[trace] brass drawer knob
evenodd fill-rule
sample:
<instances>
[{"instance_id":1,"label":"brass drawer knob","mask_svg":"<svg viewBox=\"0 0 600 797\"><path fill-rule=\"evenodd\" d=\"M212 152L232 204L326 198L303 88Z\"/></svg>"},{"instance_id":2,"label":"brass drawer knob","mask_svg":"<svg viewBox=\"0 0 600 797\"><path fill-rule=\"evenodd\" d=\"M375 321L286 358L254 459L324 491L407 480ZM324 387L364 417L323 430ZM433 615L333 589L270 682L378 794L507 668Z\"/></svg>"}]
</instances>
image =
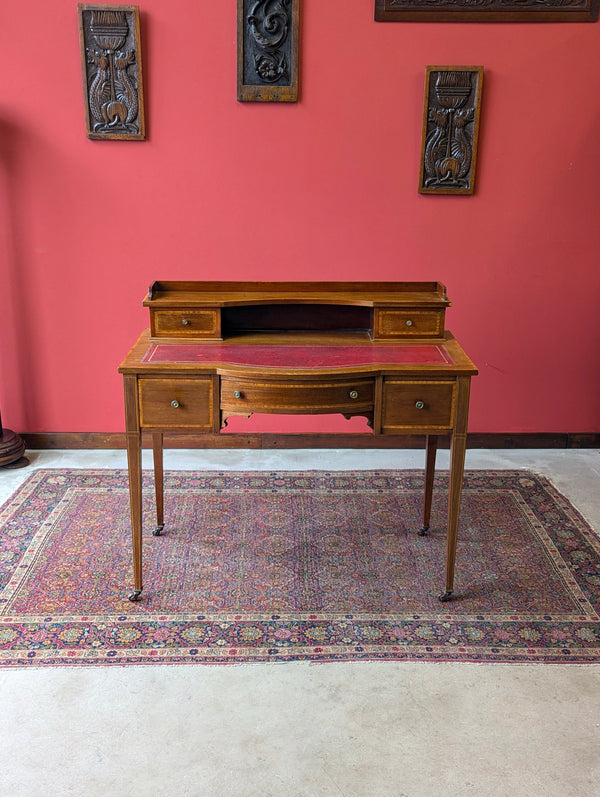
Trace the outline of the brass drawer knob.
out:
<instances>
[{"instance_id":1,"label":"brass drawer knob","mask_svg":"<svg viewBox=\"0 0 600 797\"><path fill-rule=\"evenodd\" d=\"M187 326L191 324L190 323L189 319L185 318L182 319L182 324L183 326Z\"/></svg>"},{"instance_id":2,"label":"brass drawer knob","mask_svg":"<svg viewBox=\"0 0 600 797\"><path fill-rule=\"evenodd\" d=\"M238 390L234 390L233 393L234 398L239 399L242 397L241 391Z\"/></svg>"},{"instance_id":3,"label":"brass drawer knob","mask_svg":"<svg viewBox=\"0 0 600 797\"><path fill-rule=\"evenodd\" d=\"M171 403L172 408L176 409L180 407L180 403L176 400L173 400Z\"/></svg>"},{"instance_id":4,"label":"brass drawer knob","mask_svg":"<svg viewBox=\"0 0 600 797\"><path fill-rule=\"evenodd\" d=\"M413 325L413 321L409 319L405 322L407 327L412 327Z\"/></svg>"},{"instance_id":5,"label":"brass drawer knob","mask_svg":"<svg viewBox=\"0 0 600 797\"><path fill-rule=\"evenodd\" d=\"M352 399L357 399L359 394L358 395L358 391L354 390L351 390L349 393L349 397Z\"/></svg>"},{"instance_id":6,"label":"brass drawer knob","mask_svg":"<svg viewBox=\"0 0 600 797\"><path fill-rule=\"evenodd\" d=\"M418 400L417 402L416 400L415 407L416 409L421 410L423 409L425 405L423 401L422 400Z\"/></svg>"}]
</instances>

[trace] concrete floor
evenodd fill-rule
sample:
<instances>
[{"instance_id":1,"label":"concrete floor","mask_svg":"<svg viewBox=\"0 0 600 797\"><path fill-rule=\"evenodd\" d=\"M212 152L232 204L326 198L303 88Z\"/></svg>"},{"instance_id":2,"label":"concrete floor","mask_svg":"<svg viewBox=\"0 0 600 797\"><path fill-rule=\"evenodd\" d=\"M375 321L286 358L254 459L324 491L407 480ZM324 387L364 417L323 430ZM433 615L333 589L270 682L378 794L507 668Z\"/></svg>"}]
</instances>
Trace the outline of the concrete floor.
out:
<instances>
[{"instance_id":1,"label":"concrete floor","mask_svg":"<svg viewBox=\"0 0 600 797\"><path fill-rule=\"evenodd\" d=\"M600 665L498 665L403 663L287 664L267 665L0 670L0 797L117 797L298 797L416 797L432 795L521 795L574 797L600 795ZM423 453L412 451L195 451L166 452L165 467L203 469L330 469L422 467ZM548 476L579 509L596 530L600 531L600 451L474 451L468 451L467 468L528 468ZM125 455L119 451L30 451L31 467L20 471L0 470L0 502L5 500L34 467L125 467ZM447 468L447 452L441 451L438 467Z\"/></svg>"}]
</instances>

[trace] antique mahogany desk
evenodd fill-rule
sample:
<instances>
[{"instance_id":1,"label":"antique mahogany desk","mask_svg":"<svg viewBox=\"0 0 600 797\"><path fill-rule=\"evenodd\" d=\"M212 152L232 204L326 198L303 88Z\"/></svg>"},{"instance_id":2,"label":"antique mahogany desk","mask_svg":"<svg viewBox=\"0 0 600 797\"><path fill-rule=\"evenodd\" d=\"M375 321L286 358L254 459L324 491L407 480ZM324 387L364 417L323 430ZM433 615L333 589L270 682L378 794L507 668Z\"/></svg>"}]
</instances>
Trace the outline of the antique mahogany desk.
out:
<instances>
[{"instance_id":1,"label":"antique mahogany desk","mask_svg":"<svg viewBox=\"0 0 600 797\"><path fill-rule=\"evenodd\" d=\"M341 413L344 417L366 416L373 436L425 434L427 441L423 527L419 533L425 534L429 524L438 433L451 434L451 451L445 588L439 599L449 600L453 591L455 557L466 443L470 380L478 371L451 334L445 330L445 312L449 304L444 286L435 282L264 283L246 282L154 282L144 302L150 312L150 330L145 330L118 369L123 374L133 551L134 587L129 600L139 600L142 589L142 489L141 456L142 433L152 434L155 473L157 527L154 533L159 536L163 528L163 433L203 437L204 444L215 445L230 416L258 413L301 414Z\"/></svg>"}]
</instances>

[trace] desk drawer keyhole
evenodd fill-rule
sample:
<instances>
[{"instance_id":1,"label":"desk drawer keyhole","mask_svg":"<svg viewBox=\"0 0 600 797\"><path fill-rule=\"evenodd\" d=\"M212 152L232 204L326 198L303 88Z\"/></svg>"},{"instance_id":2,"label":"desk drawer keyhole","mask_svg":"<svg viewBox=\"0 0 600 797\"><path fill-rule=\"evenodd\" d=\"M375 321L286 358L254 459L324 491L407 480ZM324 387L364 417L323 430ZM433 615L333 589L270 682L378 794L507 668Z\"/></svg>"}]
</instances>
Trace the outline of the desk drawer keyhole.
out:
<instances>
[{"instance_id":1,"label":"desk drawer keyhole","mask_svg":"<svg viewBox=\"0 0 600 797\"><path fill-rule=\"evenodd\" d=\"M418 400L415 404L415 408L419 410L420 410L424 409L425 405L423 401L422 400Z\"/></svg>"},{"instance_id":2,"label":"desk drawer keyhole","mask_svg":"<svg viewBox=\"0 0 600 797\"><path fill-rule=\"evenodd\" d=\"M171 406L175 409L179 408L180 407L180 403L176 400L174 400L171 402Z\"/></svg>"},{"instance_id":3,"label":"desk drawer keyhole","mask_svg":"<svg viewBox=\"0 0 600 797\"><path fill-rule=\"evenodd\" d=\"M243 396L242 395L241 391L237 390L234 390L233 393L234 398L239 399Z\"/></svg>"},{"instance_id":4,"label":"desk drawer keyhole","mask_svg":"<svg viewBox=\"0 0 600 797\"><path fill-rule=\"evenodd\" d=\"M352 399L357 399L359 395L357 390L351 390L349 393L349 397Z\"/></svg>"}]
</instances>

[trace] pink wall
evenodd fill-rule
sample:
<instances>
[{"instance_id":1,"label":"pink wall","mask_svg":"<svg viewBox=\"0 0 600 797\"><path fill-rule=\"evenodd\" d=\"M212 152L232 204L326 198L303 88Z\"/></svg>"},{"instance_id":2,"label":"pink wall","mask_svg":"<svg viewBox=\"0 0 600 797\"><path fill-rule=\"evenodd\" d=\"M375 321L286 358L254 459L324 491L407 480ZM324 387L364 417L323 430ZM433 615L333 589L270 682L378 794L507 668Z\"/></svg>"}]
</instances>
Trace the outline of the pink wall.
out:
<instances>
[{"instance_id":1,"label":"pink wall","mask_svg":"<svg viewBox=\"0 0 600 797\"><path fill-rule=\"evenodd\" d=\"M3 77L0 99L0 242L1 314L0 401L5 425L20 432L119 431L123 429L121 381L116 367L148 319L140 301L153 279L344 280L441 280L453 301L447 323L481 369L473 387L471 429L477 432L600 432L600 223L600 24L463 25L374 23L373 0L304 0L301 39L301 96L299 104L241 104L236 101L236 3L148 0L141 5L149 140L142 142L89 141L85 136L75 1L13 3L0 29ZM421 196L417 193L424 73L426 64L485 66L477 187L474 197Z\"/></svg>"}]
</instances>

